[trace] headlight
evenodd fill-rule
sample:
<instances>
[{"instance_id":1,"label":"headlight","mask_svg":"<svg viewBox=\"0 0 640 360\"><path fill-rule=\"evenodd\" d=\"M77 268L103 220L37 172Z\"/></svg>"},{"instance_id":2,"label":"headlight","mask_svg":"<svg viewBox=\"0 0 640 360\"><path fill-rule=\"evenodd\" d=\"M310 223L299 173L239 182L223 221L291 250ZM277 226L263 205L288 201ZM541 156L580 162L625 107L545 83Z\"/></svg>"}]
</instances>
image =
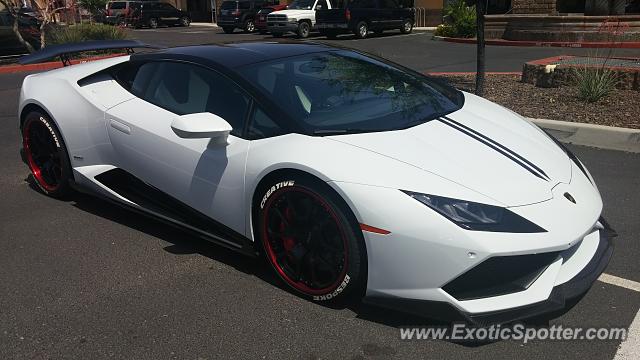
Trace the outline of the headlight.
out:
<instances>
[{"instance_id":1,"label":"headlight","mask_svg":"<svg viewBox=\"0 0 640 360\"><path fill-rule=\"evenodd\" d=\"M297 19L295 18L287 18L288 22L297 22Z\"/></svg>"},{"instance_id":2,"label":"headlight","mask_svg":"<svg viewBox=\"0 0 640 360\"><path fill-rule=\"evenodd\" d=\"M535 233L546 232L546 230L526 219L502 207L443 197L426 194L417 193L403 190L404 193L439 213L457 225L468 230L495 232L528 233Z\"/></svg>"}]
</instances>

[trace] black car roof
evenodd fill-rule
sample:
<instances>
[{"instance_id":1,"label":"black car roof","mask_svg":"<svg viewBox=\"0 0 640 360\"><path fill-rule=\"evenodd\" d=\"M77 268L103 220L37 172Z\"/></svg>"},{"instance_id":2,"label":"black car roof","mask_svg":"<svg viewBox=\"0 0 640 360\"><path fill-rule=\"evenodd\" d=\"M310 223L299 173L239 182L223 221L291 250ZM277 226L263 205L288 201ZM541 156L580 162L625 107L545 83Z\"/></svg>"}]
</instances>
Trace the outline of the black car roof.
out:
<instances>
[{"instance_id":1,"label":"black car roof","mask_svg":"<svg viewBox=\"0 0 640 360\"><path fill-rule=\"evenodd\" d=\"M205 66L210 63L214 63L229 68L236 68L245 65L287 57L311 53L329 51L338 49L323 44L315 43L289 42L247 42L245 43L240 43L209 45L203 45L179 47L165 49L149 53L140 53L132 56L131 60L142 59L147 60L167 58L172 58L176 59L187 58L192 61L202 62Z\"/></svg>"}]
</instances>

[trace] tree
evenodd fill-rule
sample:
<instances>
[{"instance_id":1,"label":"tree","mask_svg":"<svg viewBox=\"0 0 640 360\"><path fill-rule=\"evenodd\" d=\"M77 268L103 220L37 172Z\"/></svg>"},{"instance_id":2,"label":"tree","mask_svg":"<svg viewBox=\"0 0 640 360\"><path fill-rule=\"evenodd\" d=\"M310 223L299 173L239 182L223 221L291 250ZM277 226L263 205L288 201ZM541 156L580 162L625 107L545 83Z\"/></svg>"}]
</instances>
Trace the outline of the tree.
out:
<instances>
[{"instance_id":1,"label":"tree","mask_svg":"<svg viewBox=\"0 0 640 360\"><path fill-rule=\"evenodd\" d=\"M62 11L74 6L72 2L68 1L66 5L60 6L61 2L56 0L36 0L37 6L42 16L42 21L40 27L40 36L41 48L44 48L46 45L46 32L49 24L55 22L56 14Z\"/></svg>"},{"instance_id":2,"label":"tree","mask_svg":"<svg viewBox=\"0 0 640 360\"><path fill-rule=\"evenodd\" d=\"M91 15L97 15L100 11L100 10L104 9L108 1L109 0L78 0L78 5L91 13Z\"/></svg>"},{"instance_id":3,"label":"tree","mask_svg":"<svg viewBox=\"0 0 640 360\"><path fill-rule=\"evenodd\" d=\"M15 5L11 0L0 0L0 2L7 10L13 18L13 24L12 29L19 42L31 53L35 52L34 47L30 43L25 40L19 30L19 15L16 10Z\"/></svg>"},{"instance_id":4,"label":"tree","mask_svg":"<svg viewBox=\"0 0 640 360\"><path fill-rule=\"evenodd\" d=\"M477 96L484 96L485 75L486 73L485 56L485 48L484 25L485 20L484 16L486 12L487 0L478 0L476 6L477 35L477 62L476 83L476 87L475 91Z\"/></svg>"}]
</instances>

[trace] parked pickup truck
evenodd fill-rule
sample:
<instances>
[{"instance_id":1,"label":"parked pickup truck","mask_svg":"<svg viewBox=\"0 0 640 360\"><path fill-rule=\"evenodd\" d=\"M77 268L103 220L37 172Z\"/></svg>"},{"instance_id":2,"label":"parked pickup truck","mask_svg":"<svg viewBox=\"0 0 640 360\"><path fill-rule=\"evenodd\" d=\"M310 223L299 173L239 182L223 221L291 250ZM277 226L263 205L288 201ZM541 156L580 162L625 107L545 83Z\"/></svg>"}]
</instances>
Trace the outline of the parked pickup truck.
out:
<instances>
[{"instance_id":1,"label":"parked pickup truck","mask_svg":"<svg viewBox=\"0 0 640 360\"><path fill-rule=\"evenodd\" d=\"M316 25L321 34L329 38L335 38L338 34L353 32L357 38L366 38L370 30L379 34L385 30L398 29L404 34L411 33L415 19L415 9L411 0L402 0L398 2L395 0L339 0L334 2L337 6L332 9L318 9L315 14L316 18Z\"/></svg>"},{"instance_id":2,"label":"parked pickup truck","mask_svg":"<svg viewBox=\"0 0 640 360\"><path fill-rule=\"evenodd\" d=\"M331 2L326 0L296 0L288 5L287 9L273 12L267 15L267 30L275 37L279 37L288 32L294 32L301 38L306 38L312 30L315 30L316 19L315 15L317 10L332 9Z\"/></svg>"}]
</instances>

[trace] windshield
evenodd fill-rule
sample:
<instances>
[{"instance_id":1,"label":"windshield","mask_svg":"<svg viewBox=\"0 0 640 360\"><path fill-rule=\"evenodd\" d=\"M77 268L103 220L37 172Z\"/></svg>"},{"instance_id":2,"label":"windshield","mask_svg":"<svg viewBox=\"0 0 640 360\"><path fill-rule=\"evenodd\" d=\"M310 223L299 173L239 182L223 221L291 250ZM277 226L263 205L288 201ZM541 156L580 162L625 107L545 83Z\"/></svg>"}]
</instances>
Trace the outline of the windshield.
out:
<instances>
[{"instance_id":1,"label":"windshield","mask_svg":"<svg viewBox=\"0 0 640 360\"><path fill-rule=\"evenodd\" d=\"M403 70L351 51L343 50L308 54L248 65L243 68L241 73L271 99L309 134L324 135L364 132L387 131L408 128L460 109L464 98L461 92L420 75Z\"/></svg>"},{"instance_id":2,"label":"windshield","mask_svg":"<svg viewBox=\"0 0 640 360\"><path fill-rule=\"evenodd\" d=\"M238 3L235 1L226 1L222 3L220 9L223 10L233 10L237 9L237 7Z\"/></svg>"},{"instance_id":3,"label":"windshield","mask_svg":"<svg viewBox=\"0 0 640 360\"><path fill-rule=\"evenodd\" d=\"M294 9L311 10L315 1L316 0L296 0L287 6L287 9Z\"/></svg>"}]
</instances>

